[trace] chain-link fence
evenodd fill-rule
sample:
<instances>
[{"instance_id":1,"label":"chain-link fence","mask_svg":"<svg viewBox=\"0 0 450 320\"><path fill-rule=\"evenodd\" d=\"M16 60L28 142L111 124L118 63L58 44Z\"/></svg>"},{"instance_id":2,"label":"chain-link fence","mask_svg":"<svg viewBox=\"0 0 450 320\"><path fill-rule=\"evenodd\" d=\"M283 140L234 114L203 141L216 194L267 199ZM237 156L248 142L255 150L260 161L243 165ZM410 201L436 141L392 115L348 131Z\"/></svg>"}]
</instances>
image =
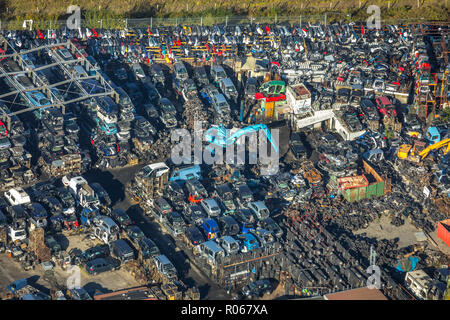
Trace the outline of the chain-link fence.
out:
<instances>
[{"instance_id":1,"label":"chain-link fence","mask_svg":"<svg viewBox=\"0 0 450 320\"><path fill-rule=\"evenodd\" d=\"M348 15L332 12L318 15L278 16L255 17L249 16L227 16L211 17L213 16L197 17L163 18L118 19L81 19L81 27L104 29L149 28L160 26L193 26L191 25L205 26L220 25L227 26L251 24L275 24L292 26L307 23L319 23L326 24L338 22L356 22ZM0 21L0 29L7 30L39 30L58 29L66 26L66 20L45 20L15 20L13 21ZM425 23L424 19L391 19L381 21L382 24L417 23ZM448 24L443 21L442 24Z\"/></svg>"}]
</instances>

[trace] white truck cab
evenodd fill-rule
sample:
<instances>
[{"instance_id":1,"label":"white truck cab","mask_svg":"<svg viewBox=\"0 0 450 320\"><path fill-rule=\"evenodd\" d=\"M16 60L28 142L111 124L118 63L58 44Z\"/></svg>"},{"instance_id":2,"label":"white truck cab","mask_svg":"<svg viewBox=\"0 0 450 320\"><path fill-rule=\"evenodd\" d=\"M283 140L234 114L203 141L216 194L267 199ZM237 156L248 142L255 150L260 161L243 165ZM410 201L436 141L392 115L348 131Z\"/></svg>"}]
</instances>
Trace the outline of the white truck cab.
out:
<instances>
[{"instance_id":1,"label":"white truck cab","mask_svg":"<svg viewBox=\"0 0 450 320\"><path fill-rule=\"evenodd\" d=\"M220 245L225 251L227 255L231 255L235 254L239 252L240 246L239 242L232 237L230 236L224 236L217 240Z\"/></svg>"},{"instance_id":2,"label":"white truck cab","mask_svg":"<svg viewBox=\"0 0 450 320\"><path fill-rule=\"evenodd\" d=\"M78 203L83 207L87 207L91 205L99 205L100 203L98 197L85 179L81 176L76 176L72 178L68 182L70 192L74 195Z\"/></svg>"},{"instance_id":3,"label":"white truck cab","mask_svg":"<svg viewBox=\"0 0 450 320\"><path fill-rule=\"evenodd\" d=\"M5 192L5 197L9 202L12 206L17 205L27 204L31 202L31 200L29 196L23 189L24 188L17 187L19 188L15 188L8 190L10 191Z\"/></svg>"},{"instance_id":4,"label":"white truck cab","mask_svg":"<svg viewBox=\"0 0 450 320\"><path fill-rule=\"evenodd\" d=\"M25 225L19 224L9 224L7 228L8 235L11 241L11 242L22 241L26 239L27 237L27 235Z\"/></svg>"},{"instance_id":5,"label":"white truck cab","mask_svg":"<svg viewBox=\"0 0 450 320\"><path fill-rule=\"evenodd\" d=\"M94 234L95 236L106 244L108 244L116 240L118 240L119 236L119 228L115 222L110 218L106 216L100 216L97 218L95 218L94 223L95 225L94 230Z\"/></svg>"}]
</instances>

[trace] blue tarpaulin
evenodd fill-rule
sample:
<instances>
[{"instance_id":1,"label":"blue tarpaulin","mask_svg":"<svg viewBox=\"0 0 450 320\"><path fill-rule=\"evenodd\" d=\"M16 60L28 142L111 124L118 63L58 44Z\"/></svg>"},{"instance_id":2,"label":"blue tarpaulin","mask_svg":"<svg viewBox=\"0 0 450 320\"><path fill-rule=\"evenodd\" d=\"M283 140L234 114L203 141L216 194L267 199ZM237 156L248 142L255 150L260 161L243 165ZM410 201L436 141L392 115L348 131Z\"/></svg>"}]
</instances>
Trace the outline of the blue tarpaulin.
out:
<instances>
[{"instance_id":1,"label":"blue tarpaulin","mask_svg":"<svg viewBox=\"0 0 450 320\"><path fill-rule=\"evenodd\" d=\"M402 272L406 272L413 271L416 267L417 264L419 260L419 258L415 257L410 257L406 260L399 260L397 265L396 270Z\"/></svg>"}]
</instances>

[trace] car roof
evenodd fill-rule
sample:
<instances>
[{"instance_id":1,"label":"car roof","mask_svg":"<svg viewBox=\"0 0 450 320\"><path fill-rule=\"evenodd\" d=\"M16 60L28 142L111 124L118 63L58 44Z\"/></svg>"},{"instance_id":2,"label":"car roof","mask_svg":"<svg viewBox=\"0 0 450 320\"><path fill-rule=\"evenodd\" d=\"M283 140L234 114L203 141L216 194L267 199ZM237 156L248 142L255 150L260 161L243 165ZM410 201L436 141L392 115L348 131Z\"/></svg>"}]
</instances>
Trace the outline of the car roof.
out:
<instances>
[{"instance_id":1,"label":"car roof","mask_svg":"<svg viewBox=\"0 0 450 320\"><path fill-rule=\"evenodd\" d=\"M208 219L204 220L205 223L212 227L218 227L218 226L217 222L213 219Z\"/></svg>"},{"instance_id":2,"label":"car roof","mask_svg":"<svg viewBox=\"0 0 450 320\"><path fill-rule=\"evenodd\" d=\"M237 243L237 240L230 236L224 236L220 239L222 239L222 241L229 243Z\"/></svg>"},{"instance_id":3,"label":"car roof","mask_svg":"<svg viewBox=\"0 0 450 320\"><path fill-rule=\"evenodd\" d=\"M220 82L224 83L225 86L234 86L234 85L230 78L223 78L225 79L221 79Z\"/></svg>"},{"instance_id":4,"label":"car roof","mask_svg":"<svg viewBox=\"0 0 450 320\"><path fill-rule=\"evenodd\" d=\"M267 207L263 201L253 201L255 202L250 202L259 209L267 209Z\"/></svg>"},{"instance_id":5,"label":"car roof","mask_svg":"<svg viewBox=\"0 0 450 320\"><path fill-rule=\"evenodd\" d=\"M202 245L206 247L215 253L225 251L214 241L211 240L204 242Z\"/></svg>"},{"instance_id":6,"label":"car roof","mask_svg":"<svg viewBox=\"0 0 450 320\"><path fill-rule=\"evenodd\" d=\"M213 199L205 199L201 202L203 203L204 201L207 205L212 206L217 206L217 202Z\"/></svg>"},{"instance_id":7,"label":"car roof","mask_svg":"<svg viewBox=\"0 0 450 320\"><path fill-rule=\"evenodd\" d=\"M159 260L162 264L172 264L169 259L168 259L166 255L158 255L160 256L156 256L155 259Z\"/></svg>"},{"instance_id":8,"label":"car roof","mask_svg":"<svg viewBox=\"0 0 450 320\"><path fill-rule=\"evenodd\" d=\"M227 102L226 98L222 95L224 94L219 94L221 93L214 95L214 99L219 103L223 102Z\"/></svg>"},{"instance_id":9,"label":"car roof","mask_svg":"<svg viewBox=\"0 0 450 320\"><path fill-rule=\"evenodd\" d=\"M220 71L225 71L223 67L221 66L216 65L212 66L212 69L217 72Z\"/></svg>"}]
</instances>

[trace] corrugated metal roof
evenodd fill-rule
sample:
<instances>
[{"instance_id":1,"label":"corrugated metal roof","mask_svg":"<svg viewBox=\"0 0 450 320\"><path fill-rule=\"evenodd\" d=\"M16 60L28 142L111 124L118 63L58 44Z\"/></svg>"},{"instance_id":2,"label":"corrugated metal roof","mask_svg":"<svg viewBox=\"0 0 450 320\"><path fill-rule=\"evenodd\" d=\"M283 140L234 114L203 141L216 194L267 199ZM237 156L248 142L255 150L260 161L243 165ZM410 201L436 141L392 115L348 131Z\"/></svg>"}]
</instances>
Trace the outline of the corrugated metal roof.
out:
<instances>
[{"instance_id":1,"label":"corrugated metal roof","mask_svg":"<svg viewBox=\"0 0 450 320\"><path fill-rule=\"evenodd\" d=\"M370 289L367 287L360 288L334 293L324 295L325 300L387 300L387 298L383 295L381 291L377 289Z\"/></svg>"}]
</instances>

